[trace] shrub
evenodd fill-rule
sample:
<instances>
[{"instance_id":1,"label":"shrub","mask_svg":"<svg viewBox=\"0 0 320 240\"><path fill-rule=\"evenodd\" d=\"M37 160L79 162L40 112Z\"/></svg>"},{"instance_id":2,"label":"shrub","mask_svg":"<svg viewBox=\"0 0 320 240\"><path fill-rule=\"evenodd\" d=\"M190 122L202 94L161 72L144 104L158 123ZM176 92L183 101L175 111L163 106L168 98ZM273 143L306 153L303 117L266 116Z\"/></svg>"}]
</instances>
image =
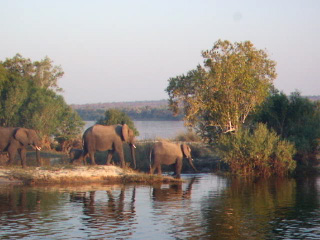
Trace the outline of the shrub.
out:
<instances>
[{"instance_id":1,"label":"shrub","mask_svg":"<svg viewBox=\"0 0 320 240\"><path fill-rule=\"evenodd\" d=\"M232 173L237 174L246 175L269 176L273 174L282 176L286 175L294 170L296 166L296 163L292 157L295 153L295 148L293 144L285 140L281 140L279 136L273 131L269 131L265 124L259 123L252 131L245 129L241 129L235 133L225 134L218 139L217 146L217 150L223 162L227 163L231 169Z\"/></svg>"},{"instance_id":2,"label":"shrub","mask_svg":"<svg viewBox=\"0 0 320 240\"><path fill-rule=\"evenodd\" d=\"M272 129L283 138L287 139L294 143L297 150L296 159L300 160L300 164L308 165L312 165L311 158L317 151L318 143L317 139L320 138L320 102L313 102L308 99L301 96L299 92L295 92L288 96L280 92L276 91L271 94L261 106L259 110L254 117L254 121L263 123L267 125L269 129Z\"/></svg>"}]
</instances>

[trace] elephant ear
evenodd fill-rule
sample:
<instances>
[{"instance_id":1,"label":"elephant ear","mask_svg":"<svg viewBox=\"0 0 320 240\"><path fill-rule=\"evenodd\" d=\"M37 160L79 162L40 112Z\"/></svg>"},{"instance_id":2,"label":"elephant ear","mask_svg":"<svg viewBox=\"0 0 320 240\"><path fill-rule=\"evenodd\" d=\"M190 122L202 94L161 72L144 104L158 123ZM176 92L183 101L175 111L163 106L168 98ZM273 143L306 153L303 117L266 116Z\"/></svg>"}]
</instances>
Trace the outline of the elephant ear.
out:
<instances>
[{"instance_id":1,"label":"elephant ear","mask_svg":"<svg viewBox=\"0 0 320 240\"><path fill-rule=\"evenodd\" d=\"M16 140L17 140L24 145L28 145L29 144L29 140L28 135L26 129L20 128L18 128L15 133L14 136Z\"/></svg>"},{"instance_id":2,"label":"elephant ear","mask_svg":"<svg viewBox=\"0 0 320 240\"><path fill-rule=\"evenodd\" d=\"M186 157L190 156L190 154L191 150L187 144L181 144L181 148L183 153L185 156Z\"/></svg>"},{"instance_id":3,"label":"elephant ear","mask_svg":"<svg viewBox=\"0 0 320 240\"><path fill-rule=\"evenodd\" d=\"M129 140L129 128L127 124L123 124L122 127L122 135L123 141L128 142Z\"/></svg>"}]
</instances>

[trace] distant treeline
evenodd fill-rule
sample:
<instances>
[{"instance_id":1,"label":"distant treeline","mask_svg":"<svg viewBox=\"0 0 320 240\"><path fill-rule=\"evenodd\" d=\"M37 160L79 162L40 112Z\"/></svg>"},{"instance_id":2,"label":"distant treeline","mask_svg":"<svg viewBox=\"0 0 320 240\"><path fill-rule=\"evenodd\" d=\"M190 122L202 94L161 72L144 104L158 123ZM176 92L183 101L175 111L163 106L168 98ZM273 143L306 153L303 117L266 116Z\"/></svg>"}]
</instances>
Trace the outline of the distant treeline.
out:
<instances>
[{"instance_id":1,"label":"distant treeline","mask_svg":"<svg viewBox=\"0 0 320 240\"><path fill-rule=\"evenodd\" d=\"M104 117L104 114L107 109L113 109L111 108L119 109L127 114L131 118L134 120L143 120L147 121L156 120L162 121L169 120L182 120L183 116L182 114L175 116L173 114L168 108L168 100L156 100L152 101L144 101L122 102L101 103L70 105L80 116L84 121L96 121ZM313 101L320 100L320 96L307 96L305 97Z\"/></svg>"},{"instance_id":2,"label":"distant treeline","mask_svg":"<svg viewBox=\"0 0 320 240\"><path fill-rule=\"evenodd\" d=\"M162 108L167 107L168 104L168 100L162 99L164 100L143 101L122 102L101 103L97 103L79 104L72 104L71 107L76 110L81 109L99 109L99 110L103 109L105 110L114 108L117 109L130 109L147 107L154 108Z\"/></svg>"},{"instance_id":3,"label":"distant treeline","mask_svg":"<svg viewBox=\"0 0 320 240\"><path fill-rule=\"evenodd\" d=\"M320 100L320 96L318 95L316 96L307 96L305 97L313 101L319 101Z\"/></svg>"},{"instance_id":4,"label":"distant treeline","mask_svg":"<svg viewBox=\"0 0 320 240\"><path fill-rule=\"evenodd\" d=\"M116 108L126 113L131 119L136 120L143 120L147 121L156 120L160 121L171 120L182 120L183 116L181 114L177 116L174 116L173 113L164 106L160 108L159 107L155 107L145 106L146 107L124 108ZM88 121L96 121L104 117L104 112L105 114L106 109L75 109L83 120Z\"/></svg>"}]
</instances>

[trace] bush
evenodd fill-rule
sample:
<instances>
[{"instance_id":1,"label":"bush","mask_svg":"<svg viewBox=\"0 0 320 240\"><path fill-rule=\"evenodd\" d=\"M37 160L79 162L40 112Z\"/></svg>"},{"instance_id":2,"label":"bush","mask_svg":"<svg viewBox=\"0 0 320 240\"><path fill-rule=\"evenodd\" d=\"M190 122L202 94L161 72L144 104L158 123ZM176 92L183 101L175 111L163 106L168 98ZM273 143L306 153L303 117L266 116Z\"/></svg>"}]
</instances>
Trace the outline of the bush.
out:
<instances>
[{"instance_id":1,"label":"bush","mask_svg":"<svg viewBox=\"0 0 320 240\"><path fill-rule=\"evenodd\" d=\"M318 140L320 137L320 102L313 102L308 99L303 97L297 92L295 92L288 96L281 92L275 91L267 99L254 117L254 121L263 123L267 125L269 129L273 129L280 136L294 143L297 150L296 159L300 160L299 164L308 165L313 165L310 161L317 150L318 144Z\"/></svg>"},{"instance_id":2,"label":"bush","mask_svg":"<svg viewBox=\"0 0 320 240\"><path fill-rule=\"evenodd\" d=\"M251 131L247 129L241 129L233 134L226 134L219 137L217 144L218 153L222 159L222 161L228 164L234 174L263 176L278 175L282 176L286 175L294 170L296 166L296 163L292 157L295 153L295 148L293 144L285 140L281 140L279 136L273 131L269 131L266 125L260 123Z\"/></svg>"}]
</instances>

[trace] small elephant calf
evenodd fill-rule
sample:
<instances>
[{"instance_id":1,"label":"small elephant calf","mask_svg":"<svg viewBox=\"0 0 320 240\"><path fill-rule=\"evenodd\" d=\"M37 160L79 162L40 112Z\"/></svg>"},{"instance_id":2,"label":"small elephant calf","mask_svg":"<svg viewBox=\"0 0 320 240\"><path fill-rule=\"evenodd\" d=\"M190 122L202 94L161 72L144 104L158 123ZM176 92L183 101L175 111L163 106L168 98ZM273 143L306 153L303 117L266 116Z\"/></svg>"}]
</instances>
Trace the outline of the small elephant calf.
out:
<instances>
[{"instance_id":1,"label":"small elephant calf","mask_svg":"<svg viewBox=\"0 0 320 240\"><path fill-rule=\"evenodd\" d=\"M191 151L190 147L186 144L172 143L173 142L164 141L160 141L155 143L153 148L150 154L150 163L152 163L152 158L153 160L153 164L150 168L150 173L153 174L156 168L160 176L162 174L161 167L162 164L169 165L175 164L175 168L176 178L180 178L181 171L182 167L182 161L184 156L188 159L190 164L193 169L197 172L197 171L193 164L193 160L191 156Z\"/></svg>"},{"instance_id":2,"label":"small elephant calf","mask_svg":"<svg viewBox=\"0 0 320 240\"><path fill-rule=\"evenodd\" d=\"M79 162L82 160L83 160L83 164L85 165L86 163L84 158L82 158L82 156L83 150L81 149L71 148L69 152L70 163Z\"/></svg>"}]
</instances>

